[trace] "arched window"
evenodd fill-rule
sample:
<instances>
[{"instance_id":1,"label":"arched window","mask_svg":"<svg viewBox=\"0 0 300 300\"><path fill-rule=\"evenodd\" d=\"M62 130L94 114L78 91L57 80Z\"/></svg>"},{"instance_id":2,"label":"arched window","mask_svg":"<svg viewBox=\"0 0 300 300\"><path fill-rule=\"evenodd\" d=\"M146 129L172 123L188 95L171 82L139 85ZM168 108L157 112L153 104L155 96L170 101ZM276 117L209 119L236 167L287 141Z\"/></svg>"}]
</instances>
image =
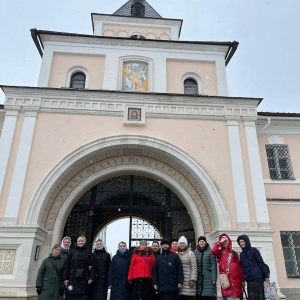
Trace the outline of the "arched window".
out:
<instances>
[{"instance_id":1,"label":"arched window","mask_svg":"<svg viewBox=\"0 0 300 300\"><path fill-rule=\"evenodd\" d=\"M191 79L193 78L189 78L184 81L184 94L191 95L197 95L198 93L198 85L196 81L197 80Z\"/></svg>"},{"instance_id":2,"label":"arched window","mask_svg":"<svg viewBox=\"0 0 300 300\"><path fill-rule=\"evenodd\" d=\"M134 39L144 39L146 38L141 35L133 35L129 38Z\"/></svg>"},{"instance_id":3,"label":"arched window","mask_svg":"<svg viewBox=\"0 0 300 300\"><path fill-rule=\"evenodd\" d=\"M83 72L75 72L71 77L70 84L70 88L79 89L84 89L85 87L86 76L85 75Z\"/></svg>"},{"instance_id":4,"label":"arched window","mask_svg":"<svg viewBox=\"0 0 300 300\"><path fill-rule=\"evenodd\" d=\"M144 17L145 15L145 6L143 4L139 3L136 3L131 6L131 16L138 17Z\"/></svg>"}]
</instances>

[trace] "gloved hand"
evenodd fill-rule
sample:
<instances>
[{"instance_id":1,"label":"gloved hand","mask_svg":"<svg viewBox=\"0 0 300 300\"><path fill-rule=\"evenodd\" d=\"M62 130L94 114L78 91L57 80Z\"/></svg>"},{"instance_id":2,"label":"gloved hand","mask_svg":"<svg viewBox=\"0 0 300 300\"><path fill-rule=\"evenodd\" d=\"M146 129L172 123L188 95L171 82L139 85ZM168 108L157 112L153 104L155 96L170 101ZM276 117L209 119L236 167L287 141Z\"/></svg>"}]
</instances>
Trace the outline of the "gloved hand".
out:
<instances>
[{"instance_id":1,"label":"gloved hand","mask_svg":"<svg viewBox=\"0 0 300 300\"><path fill-rule=\"evenodd\" d=\"M36 291L38 295L40 295L42 291L42 287L36 287Z\"/></svg>"},{"instance_id":2,"label":"gloved hand","mask_svg":"<svg viewBox=\"0 0 300 300\"><path fill-rule=\"evenodd\" d=\"M194 288L195 284L195 281L194 280L190 280L189 283L190 288Z\"/></svg>"}]
</instances>

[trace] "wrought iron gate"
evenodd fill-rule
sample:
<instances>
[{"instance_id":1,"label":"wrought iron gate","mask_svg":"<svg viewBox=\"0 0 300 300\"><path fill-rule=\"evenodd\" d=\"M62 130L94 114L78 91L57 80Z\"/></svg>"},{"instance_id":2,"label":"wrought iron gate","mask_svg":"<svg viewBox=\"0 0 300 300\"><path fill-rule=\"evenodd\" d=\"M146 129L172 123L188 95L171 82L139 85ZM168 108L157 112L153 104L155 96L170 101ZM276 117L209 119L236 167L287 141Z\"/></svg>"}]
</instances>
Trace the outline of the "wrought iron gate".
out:
<instances>
[{"instance_id":1,"label":"wrought iron gate","mask_svg":"<svg viewBox=\"0 0 300 300\"><path fill-rule=\"evenodd\" d=\"M158 181L145 177L129 175L125 175L112 178L104 181L94 186L82 196L74 207L65 225L64 234L70 236L74 241L79 234L84 234L87 239L87 245L90 246L98 232L108 224L117 219L124 217L130 217L130 224L129 245L136 241L143 239L150 241L155 239L154 233L147 232L143 223L134 220L144 220L149 224L153 225L163 237L179 237L183 234L193 246L195 242L194 229L189 215L185 207L175 193Z\"/></svg>"}]
</instances>

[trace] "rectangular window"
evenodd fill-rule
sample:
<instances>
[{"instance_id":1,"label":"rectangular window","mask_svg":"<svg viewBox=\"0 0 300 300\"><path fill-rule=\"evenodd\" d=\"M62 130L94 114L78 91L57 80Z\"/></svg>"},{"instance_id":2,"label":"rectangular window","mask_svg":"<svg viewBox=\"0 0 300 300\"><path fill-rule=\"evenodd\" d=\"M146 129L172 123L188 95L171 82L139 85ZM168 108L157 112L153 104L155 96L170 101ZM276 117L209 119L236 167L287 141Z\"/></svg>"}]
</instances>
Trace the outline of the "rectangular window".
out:
<instances>
[{"instance_id":1,"label":"rectangular window","mask_svg":"<svg viewBox=\"0 0 300 300\"><path fill-rule=\"evenodd\" d=\"M286 269L287 277L293 278L297 277L300 278L300 232L294 231L283 231L285 232L280 232L283 252L285 264Z\"/></svg>"},{"instance_id":2,"label":"rectangular window","mask_svg":"<svg viewBox=\"0 0 300 300\"><path fill-rule=\"evenodd\" d=\"M287 145L266 145L266 150L269 169L270 177L272 179L279 180L294 179L292 170L291 166L289 153Z\"/></svg>"}]
</instances>

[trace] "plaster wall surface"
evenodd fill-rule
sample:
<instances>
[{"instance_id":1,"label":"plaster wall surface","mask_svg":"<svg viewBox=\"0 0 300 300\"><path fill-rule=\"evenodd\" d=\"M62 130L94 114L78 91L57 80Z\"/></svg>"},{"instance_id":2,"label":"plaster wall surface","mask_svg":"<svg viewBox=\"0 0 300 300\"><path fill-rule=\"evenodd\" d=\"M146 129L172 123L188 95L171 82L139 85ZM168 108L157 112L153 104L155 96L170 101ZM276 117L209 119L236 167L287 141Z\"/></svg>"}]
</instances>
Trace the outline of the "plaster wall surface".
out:
<instances>
[{"instance_id":1,"label":"plaster wall surface","mask_svg":"<svg viewBox=\"0 0 300 300\"><path fill-rule=\"evenodd\" d=\"M276 203L272 203L272 200L271 203L268 203L268 207L270 218L271 227L274 229L273 242L274 253L276 258L275 261L276 267L277 271L278 281L279 286L287 288L299 288L299 278L288 278L287 275L285 266L283 253L280 235L280 231L299 231L299 215L300 203L291 203L287 204L276 201Z\"/></svg>"},{"instance_id":2,"label":"plaster wall surface","mask_svg":"<svg viewBox=\"0 0 300 300\"><path fill-rule=\"evenodd\" d=\"M84 55L63 53L59 53L55 52L53 55L51 70L51 73L49 81L49 87L54 87L58 88L63 87L69 87L69 82L67 79L68 72L71 68L82 67L89 71L88 72L87 76L89 80L88 80L86 88L95 89L102 89L103 87L105 56L91 55Z\"/></svg>"},{"instance_id":3,"label":"plaster wall surface","mask_svg":"<svg viewBox=\"0 0 300 300\"><path fill-rule=\"evenodd\" d=\"M199 162L222 192L222 195L227 203L233 225L236 222L234 201L230 200L234 198L232 187L232 183L230 161L226 123L218 121L154 119L148 118L145 127L135 127L123 126L122 118L114 116L102 116L92 115L88 117L84 115L59 114L41 113L38 116L36 126L26 179L19 217L19 222L22 223L31 198L41 181L57 163L67 155L81 146L95 140L111 136L128 134L133 135L139 135L153 137L163 140L182 149ZM221 143L224 147L218 147Z\"/></svg>"},{"instance_id":4,"label":"plaster wall surface","mask_svg":"<svg viewBox=\"0 0 300 300\"><path fill-rule=\"evenodd\" d=\"M168 59L167 62L167 93L184 93L183 88L183 76L186 74L191 74L190 77L193 77L192 74L197 74L201 78L202 84L202 91L199 92L206 95L218 95L218 91L216 74L215 63L213 62L198 61L178 60L172 60Z\"/></svg>"},{"instance_id":5,"label":"plaster wall surface","mask_svg":"<svg viewBox=\"0 0 300 300\"><path fill-rule=\"evenodd\" d=\"M87 69L89 82L87 87L92 89L121 90L121 71L120 58L125 57L133 59L145 58L150 61L151 67L151 74L149 74L150 87L148 91L162 93L183 93L183 89L182 76L188 72L193 72L199 75L202 79L204 87L203 93L209 95L222 95L226 96L228 94L227 87L226 73L223 58L223 54L218 52L201 52L192 50L186 51L171 48L159 49L151 48L121 46L117 47L113 46L85 45L59 45L46 42L45 47L38 87L56 87L60 88L70 85L66 82L67 72L71 67L81 66ZM167 67L167 61L171 61L170 67ZM178 71L181 67L184 71Z\"/></svg>"},{"instance_id":6,"label":"plaster wall surface","mask_svg":"<svg viewBox=\"0 0 300 300\"><path fill-rule=\"evenodd\" d=\"M300 199L300 162L298 158L298 154L300 147L300 139L298 135L292 134L274 134L280 137L284 139L284 145L288 145L290 159L294 177L296 179L290 180L274 180L270 179L267 157L265 146L269 144L268 137L272 137L273 134L260 134L258 137L262 167L265 183L266 197L272 199Z\"/></svg>"},{"instance_id":7,"label":"plaster wall surface","mask_svg":"<svg viewBox=\"0 0 300 300\"><path fill-rule=\"evenodd\" d=\"M119 25L107 24L103 24L103 32L105 33L106 30L110 30L113 31L115 36L118 36L119 31L124 31L128 34L127 37L129 37L137 32L140 32L145 38L148 34L152 33L159 39L160 34L165 34L169 36L170 37L171 36L171 32L170 28L159 27L149 26L141 26L137 27L136 25L129 26L131 25Z\"/></svg>"}]
</instances>

